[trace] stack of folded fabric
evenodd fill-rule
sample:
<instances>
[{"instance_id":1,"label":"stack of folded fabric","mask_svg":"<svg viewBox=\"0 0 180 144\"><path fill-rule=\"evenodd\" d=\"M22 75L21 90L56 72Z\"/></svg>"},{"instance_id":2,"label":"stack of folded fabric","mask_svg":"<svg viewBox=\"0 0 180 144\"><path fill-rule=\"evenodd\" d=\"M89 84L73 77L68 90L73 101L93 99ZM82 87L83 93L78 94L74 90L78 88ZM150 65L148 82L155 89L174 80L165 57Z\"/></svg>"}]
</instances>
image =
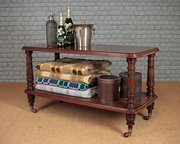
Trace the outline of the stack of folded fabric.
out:
<instances>
[{"instance_id":1,"label":"stack of folded fabric","mask_svg":"<svg viewBox=\"0 0 180 144\"><path fill-rule=\"evenodd\" d=\"M37 68L36 84L35 88L38 89L52 92L64 94L68 95L81 97L85 98L89 98L93 96L97 93L97 78L102 75L110 75L108 68L111 64L111 62L106 60L91 60L83 59L67 58L63 58L55 61L51 61L39 64L35 67Z\"/></svg>"}]
</instances>

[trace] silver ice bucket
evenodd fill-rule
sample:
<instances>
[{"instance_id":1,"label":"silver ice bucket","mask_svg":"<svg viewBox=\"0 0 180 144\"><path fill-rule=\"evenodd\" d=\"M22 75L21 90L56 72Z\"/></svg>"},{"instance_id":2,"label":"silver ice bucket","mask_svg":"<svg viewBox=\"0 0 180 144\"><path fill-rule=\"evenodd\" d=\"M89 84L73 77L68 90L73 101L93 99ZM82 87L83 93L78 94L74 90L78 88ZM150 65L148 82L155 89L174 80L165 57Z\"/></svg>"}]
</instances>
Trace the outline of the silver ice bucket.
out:
<instances>
[{"instance_id":1,"label":"silver ice bucket","mask_svg":"<svg viewBox=\"0 0 180 144\"><path fill-rule=\"evenodd\" d=\"M93 24L85 24L81 23L83 24L76 24L74 25L75 29L75 37L76 49L81 50L90 50L91 46L91 40L93 28Z\"/></svg>"}]
</instances>

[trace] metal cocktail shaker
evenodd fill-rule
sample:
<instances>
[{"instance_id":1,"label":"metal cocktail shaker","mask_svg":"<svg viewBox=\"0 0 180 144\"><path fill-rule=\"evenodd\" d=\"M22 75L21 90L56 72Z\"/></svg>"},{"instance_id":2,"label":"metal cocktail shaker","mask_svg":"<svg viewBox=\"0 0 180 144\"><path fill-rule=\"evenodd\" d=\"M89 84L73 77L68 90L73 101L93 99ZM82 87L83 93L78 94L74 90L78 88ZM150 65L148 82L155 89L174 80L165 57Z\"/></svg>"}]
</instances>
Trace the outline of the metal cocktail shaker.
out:
<instances>
[{"instance_id":1,"label":"metal cocktail shaker","mask_svg":"<svg viewBox=\"0 0 180 144\"><path fill-rule=\"evenodd\" d=\"M87 24L81 23L83 24L76 24L74 25L75 29L75 38L76 42L75 40L76 46L75 44L76 48L76 49L81 50L90 50L91 46L91 40L93 28L93 24Z\"/></svg>"}]
</instances>

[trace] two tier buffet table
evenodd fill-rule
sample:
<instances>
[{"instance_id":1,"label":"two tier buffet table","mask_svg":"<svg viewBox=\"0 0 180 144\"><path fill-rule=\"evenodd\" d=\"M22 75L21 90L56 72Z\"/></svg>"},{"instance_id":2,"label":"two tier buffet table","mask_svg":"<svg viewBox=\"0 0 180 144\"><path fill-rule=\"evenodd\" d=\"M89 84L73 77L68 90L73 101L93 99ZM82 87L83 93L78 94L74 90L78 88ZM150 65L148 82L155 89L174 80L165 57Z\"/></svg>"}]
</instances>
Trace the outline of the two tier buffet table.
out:
<instances>
[{"instance_id":1,"label":"two tier buffet table","mask_svg":"<svg viewBox=\"0 0 180 144\"><path fill-rule=\"evenodd\" d=\"M154 60L155 54L159 51L158 48L152 47L143 47L131 46L109 45L92 45L90 50L77 50L73 47L65 48L61 49L56 47L52 48L48 48L44 45L35 45L33 46L25 46L22 48L26 54L26 63L27 69L26 67L27 79L27 88L25 91L27 94L29 104L32 112L38 112L34 107L35 96L38 96L61 101L70 103L80 105L112 111L126 114L126 118L128 127L128 131L124 133L125 138L131 135L135 119L136 114L140 112L142 109L147 108L148 112L148 116L144 116L145 121L151 118L152 111L154 107L154 101L158 98L154 91L155 82L154 77ZM32 55L34 52L47 53L55 53L55 60L60 58L62 54L68 54L91 55L95 56L108 57L124 58L127 60L128 82L127 87L128 98L121 98L118 100L111 103L104 103L96 96L87 99L69 96L35 89L34 86L33 63L32 59ZM135 72L136 60L142 57L148 57L147 64L147 92L142 92L141 97L135 95Z\"/></svg>"}]
</instances>

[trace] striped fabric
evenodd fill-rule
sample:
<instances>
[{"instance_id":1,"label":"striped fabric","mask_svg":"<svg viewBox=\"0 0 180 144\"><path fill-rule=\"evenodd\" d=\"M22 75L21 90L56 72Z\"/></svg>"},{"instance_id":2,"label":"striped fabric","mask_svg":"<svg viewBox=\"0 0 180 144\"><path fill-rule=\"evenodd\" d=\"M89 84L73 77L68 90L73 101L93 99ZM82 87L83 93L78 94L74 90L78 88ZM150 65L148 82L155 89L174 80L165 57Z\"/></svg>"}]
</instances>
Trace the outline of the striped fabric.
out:
<instances>
[{"instance_id":1,"label":"striped fabric","mask_svg":"<svg viewBox=\"0 0 180 144\"><path fill-rule=\"evenodd\" d=\"M97 94L97 87L90 88L84 91L79 91L75 90L67 89L62 88L48 85L40 84L36 84L35 87L36 89L50 92L58 93L68 95L75 97L88 98L89 98Z\"/></svg>"},{"instance_id":2,"label":"striped fabric","mask_svg":"<svg viewBox=\"0 0 180 144\"><path fill-rule=\"evenodd\" d=\"M81 82L80 83L76 82L69 81L65 80L58 80L49 78L41 77L37 77L36 79L36 83L39 84L43 84L53 86L64 88L69 89L79 90L82 91L87 90L87 89L92 87L94 85L92 84L88 84ZM98 84L93 84L96 85Z\"/></svg>"},{"instance_id":3,"label":"striped fabric","mask_svg":"<svg viewBox=\"0 0 180 144\"><path fill-rule=\"evenodd\" d=\"M89 60L83 59L67 58L63 58L58 60L54 61L45 62L37 65L36 67L37 69L36 83L35 88L41 90L43 90L51 92L59 93L67 95L80 97L85 98L89 98L93 96L97 93L97 78L102 75L111 75L111 73L107 69L111 64L111 62L106 60Z\"/></svg>"},{"instance_id":4,"label":"striped fabric","mask_svg":"<svg viewBox=\"0 0 180 144\"><path fill-rule=\"evenodd\" d=\"M89 84L91 84L95 82L99 76L104 75L110 75L112 74L108 71L101 71L101 73L84 76L71 74L62 74L50 72L45 71L41 71L37 70L37 76L40 77L44 77L53 79L58 80L66 80L70 81L81 82Z\"/></svg>"}]
</instances>

